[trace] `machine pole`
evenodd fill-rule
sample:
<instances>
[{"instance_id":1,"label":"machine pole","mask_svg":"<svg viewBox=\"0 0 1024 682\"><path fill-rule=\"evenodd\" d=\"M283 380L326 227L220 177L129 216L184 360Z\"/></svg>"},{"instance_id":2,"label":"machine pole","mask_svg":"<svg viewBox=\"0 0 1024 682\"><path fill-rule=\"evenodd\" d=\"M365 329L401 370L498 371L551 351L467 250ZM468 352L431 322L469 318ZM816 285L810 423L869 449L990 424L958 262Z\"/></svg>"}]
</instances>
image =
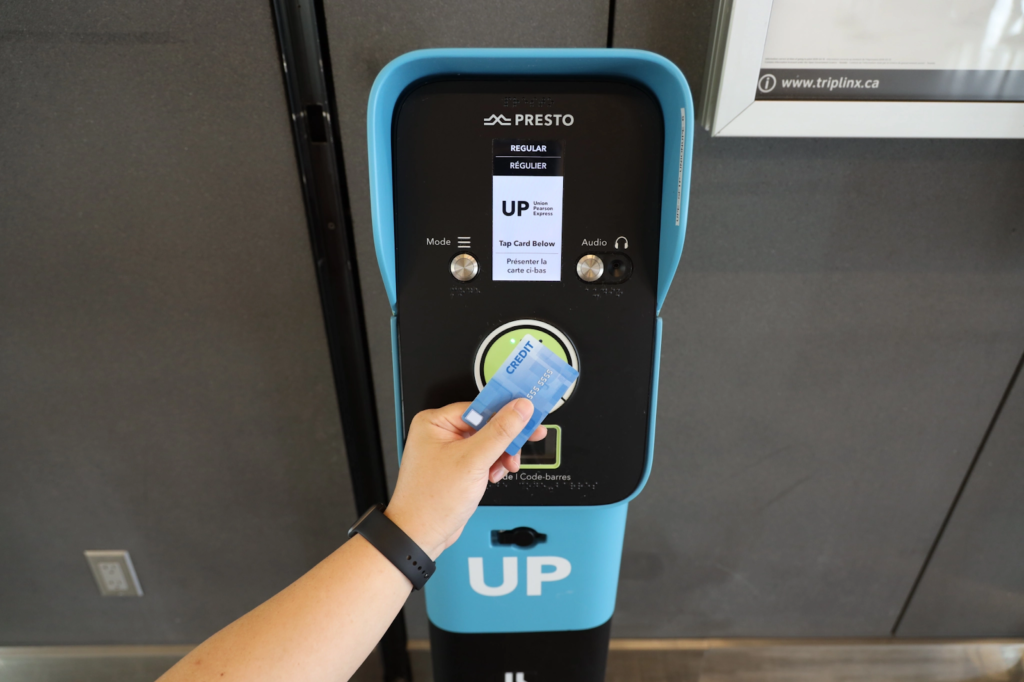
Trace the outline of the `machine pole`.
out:
<instances>
[{"instance_id":1,"label":"machine pole","mask_svg":"<svg viewBox=\"0 0 1024 682\"><path fill-rule=\"evenodd\" d=\"M333 371L333 375L358 516L376 503L387 503L388 492L372 377L346 186L322 2L318 0L271 0L281 55L283 75L292 122L298 166L301 174L305 205ZM400 612L380 642L385 682L410 682L411 673L404 616Z\"/></svg>"}]
</instances>

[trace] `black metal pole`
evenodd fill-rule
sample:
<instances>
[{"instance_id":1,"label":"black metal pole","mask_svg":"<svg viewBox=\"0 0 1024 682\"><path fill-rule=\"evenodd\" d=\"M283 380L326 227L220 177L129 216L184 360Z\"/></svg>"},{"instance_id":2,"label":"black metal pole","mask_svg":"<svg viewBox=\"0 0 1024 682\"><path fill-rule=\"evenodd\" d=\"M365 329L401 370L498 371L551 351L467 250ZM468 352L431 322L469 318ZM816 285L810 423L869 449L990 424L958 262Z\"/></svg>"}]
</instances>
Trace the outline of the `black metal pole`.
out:
<instances>
[{"instance_id":1,"label":"black metal pole","mask_svg":"<svg viewBox=\"0 0 1024 682\"><path fill-rule=\"evenodd\" d=\"M387 502L388 492L354 246L326 34L322 0L271 0L274 16L306 210L346 449L358 515L375 504ZM379 645L383 656L384 678L387 682L411 681L411 668L407 650L407 637L403 614L399 613Z\"/></svg>"}]
</instances>

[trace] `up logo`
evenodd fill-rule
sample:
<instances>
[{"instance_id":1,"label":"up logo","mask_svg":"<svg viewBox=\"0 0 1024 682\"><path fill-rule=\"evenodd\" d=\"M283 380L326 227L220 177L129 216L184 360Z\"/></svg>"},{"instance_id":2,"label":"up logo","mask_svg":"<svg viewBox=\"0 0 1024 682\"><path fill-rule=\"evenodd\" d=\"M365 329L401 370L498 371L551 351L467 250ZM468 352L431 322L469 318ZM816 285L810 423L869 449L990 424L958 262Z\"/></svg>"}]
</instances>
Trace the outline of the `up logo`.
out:
<instances>
[{"instance_id":1,"label":"up logo","mask_svg":"<svg viewBox=\"0 0 1024 682\"><path fill-rule=\"evenodd\" d=\"M468 557L469 580L471 588L480 595L491 597L498 597L510 594L517 588L519 580L518 557L505 556L502 560L502 584L493 587L487 584L484 574L483 557ZM543 583L563 580L571 574L571 564L566 558L553 556L527 556L526 561L526 596L541 596Z\"/></svg>"},{"instance_id":2,"label":"up logo","mask_svg":"<svg viewBox=\"0 0 1024 682\"><path fill-rule=\"evenodd\" d=\"M530 207L530 203L527 201L518 201L514 200L509 202L502 200L502 211L505 216L520 216Z\"/></svg>"}]
</instances>

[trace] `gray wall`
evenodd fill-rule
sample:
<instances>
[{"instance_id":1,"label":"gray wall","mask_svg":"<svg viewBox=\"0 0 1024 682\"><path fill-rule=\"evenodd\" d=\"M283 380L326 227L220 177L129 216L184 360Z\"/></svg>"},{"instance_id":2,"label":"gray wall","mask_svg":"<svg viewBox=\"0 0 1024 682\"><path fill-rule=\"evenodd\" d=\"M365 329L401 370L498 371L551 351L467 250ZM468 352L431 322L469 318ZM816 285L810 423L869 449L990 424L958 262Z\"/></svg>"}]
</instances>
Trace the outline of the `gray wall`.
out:
<instances>
[{"instance_id":1,"label":"gray wall","mask_svg":"<svg viewBox=\"0 0 1024 682\"><path fill-rule=\"evenodd\" d=\"M13 4L0 19L0 466L0 644L195 642L285 585L340 543L353 511L268 3L107 3ZM890 633L1024 349L1023 143L1018 141L711 139L697 131L689 235L680 271L667 301L655 477L631 508L615 627L616 636L884 636ZM364 116L371 81L388 60L411 49L444 45L604 46L609 4L556 0L509 3L325 0L341 127L381 417L393 483L395 455L387 306L370 239ZM1017 595L1023 586L1012 530L1024 526L1012 493L1020 486L1020 388L1008 402L898 634L1024 635ZM617 0L615 46L651 49L677 61L699 98L713 2ZM147 595L141 600L99 599L80 552L113 548L131 549ZM422 601L410 604L411 635L426 636Z\"/></svg>"},{"instance_id":2,"label":"gray wall","mask_svg":"<svg viewBox=\"0 0 1024 682\"><path fill-rule=\"evenodd\" d=\"M1024 496L1024 386L1019 377L976 465L898 631L900 635L917 636L966 637L1020 635L1024 630L1024 516L1021 509Z\"/></svg>"},{"instance_id":3,"label":"gray wall","mask_svg":"<svg viewBox=\"0 0 1024 682\"><path fill-rule=\"evenodd\" d=\"M0 440L0 645L75 643L183 643L199 641L289 583L342 542L353 509L274 33L267 2L113 2L7 2L0 16ZM146 593L143 599L100 599L82 554L85 549L129 549Z\"/></svg>"},{"instance_id":4,"label":"gray wall","mask_svg":"<svg viewBox=\"0 0 1024 682\"><path fill-rule=\"evenodd\" d=\"M636 636L888 636L1024 349L1024 192L1024 141L711 139L701 131L696 138L689 232L680 270L663 312L666 321L656 460L657 474L631 508L615 632ZM700 97L713 2L619 0L615 21L615 46L651 49L676 61ZM1021 636L1024 628L1018 609L1016 623L1004 616L983 631L961 628L957 634ZM924 637L952 631L924 624L913 632ZM1002 571L1024 586L1024 571L1005 563ZM975 624L987 620L986 605L974 600ZM1020 507L1006 522L1024 525Z\"/></svg>"},{"instance_id":5,"label":"gray wall","mask_svg":"<svg viewBox=\"0 0 1024 682\"><path fill-rule=\"evenodd\" d=\"M1024 256L1018 224L1024 200L1012 187L1021 180L1021 143L812 140L710 140L701 134L696 148L690 231L680 271L662 314L666 320L656 470L646 491L632 504L617 617L618 630L633 635L885 636L889 633L1024 348Z\"/></svg>"}]
</instances>

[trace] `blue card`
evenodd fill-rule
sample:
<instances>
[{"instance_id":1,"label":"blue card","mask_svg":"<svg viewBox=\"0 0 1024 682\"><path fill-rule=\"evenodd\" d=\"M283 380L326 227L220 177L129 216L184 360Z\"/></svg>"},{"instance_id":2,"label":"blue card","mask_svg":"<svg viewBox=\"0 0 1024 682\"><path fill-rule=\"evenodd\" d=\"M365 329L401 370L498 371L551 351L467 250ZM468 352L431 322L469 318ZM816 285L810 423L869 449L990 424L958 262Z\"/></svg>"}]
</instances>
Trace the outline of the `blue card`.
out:
<instances>
[{"instance_id":1,"label":"blue card","mask_svg":"<svg viewBox=\"0 0 1024 682\"><path fill-rule=\"evenodd\" d=\"M526 426L505 451L514 455L557 403L580 374L543 344L527 333L462 416L463 421L475 429L480 430L497 411L516 398L528 398L534 405L534 412Z\"/></svg>"}]
</instances>

